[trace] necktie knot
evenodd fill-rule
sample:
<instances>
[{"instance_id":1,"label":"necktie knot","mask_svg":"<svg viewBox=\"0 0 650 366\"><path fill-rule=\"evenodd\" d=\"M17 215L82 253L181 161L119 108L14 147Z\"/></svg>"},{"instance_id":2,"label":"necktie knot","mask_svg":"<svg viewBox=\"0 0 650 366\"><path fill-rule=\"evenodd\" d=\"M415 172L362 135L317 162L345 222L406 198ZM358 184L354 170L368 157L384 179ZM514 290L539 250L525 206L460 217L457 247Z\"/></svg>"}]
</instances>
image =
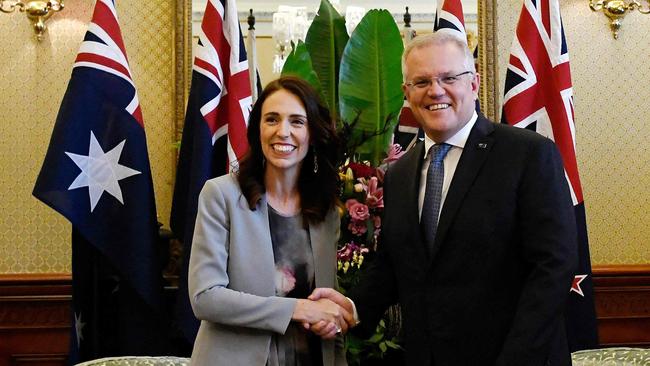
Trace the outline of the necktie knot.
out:
<instances>
[{"instance_id":1,"label":"necktie knot","mask_svg":"<svg viewBox=\"0 0 650 366\"><path fill-rule=\"evenodd\" d=\"M440 144L437 144L432 146L429 150L429 155L431 155L431 163L434 164L440 164L444 159L444 158L449 151L451 147L451 145L444 143Z\"/></svg>"}]
</instances>

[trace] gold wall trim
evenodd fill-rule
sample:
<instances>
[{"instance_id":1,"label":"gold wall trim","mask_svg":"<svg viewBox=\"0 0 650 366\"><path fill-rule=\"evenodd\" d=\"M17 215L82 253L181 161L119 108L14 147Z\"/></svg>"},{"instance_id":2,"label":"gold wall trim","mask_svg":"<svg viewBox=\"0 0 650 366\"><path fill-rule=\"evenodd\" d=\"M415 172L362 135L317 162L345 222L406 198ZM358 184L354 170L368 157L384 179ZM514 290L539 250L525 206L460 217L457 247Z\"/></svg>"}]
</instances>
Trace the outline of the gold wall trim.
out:
<instances>
[{"instance_id":1,"label":"gold wall trim","mask_svg":"<svg viewBox=\"0 0 650 366\"><path fill-rule=\"evenodd\" d=\"M191 80L192 60L192 34L191 25L192 7L191 0L176 0L175 9L173 44L173 49L175 64L172 77L175 82L174 89L175 111L175 117L173 127L173 141L180 141L184 120L186 109L186 103L189 97L189 92ZM175 154L173 164L173 177L176 177L176 158L177 154Z\"/></svg>"},{"instance_id":2,"label":"gold wall trim","mask_svg":"<svg viewBox=\"0 0 650 366\"><path fill-rule=\"evenodd\" d=\"M496 16L496 1L492 0L478 0L478 15L479 19L478 23L479 39L479 72L482 78L479 94L481 109L484 115L493 121L498 122L498 99L497 88L499 84L497 74L497 51L496 47L497 31L495 18Z\"/></svg>"}]
</instances>

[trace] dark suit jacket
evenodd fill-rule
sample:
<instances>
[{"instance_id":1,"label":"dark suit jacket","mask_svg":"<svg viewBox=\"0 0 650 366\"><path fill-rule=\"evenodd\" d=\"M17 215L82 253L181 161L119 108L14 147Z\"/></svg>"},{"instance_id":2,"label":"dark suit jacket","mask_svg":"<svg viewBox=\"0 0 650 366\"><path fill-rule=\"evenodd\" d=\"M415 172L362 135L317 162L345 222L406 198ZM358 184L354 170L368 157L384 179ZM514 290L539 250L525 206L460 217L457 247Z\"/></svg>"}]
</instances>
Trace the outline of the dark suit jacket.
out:
<instances>
[{"instance_id":1,"label":"dark suit jacket","mask_svg":"<svg viewBox=\"0 0 650 366\"><path fill-rule=\"evenodd\" d=\"M423 143L418 144L389 168L385 180L385 213L377 258L366 270L360 284L349 293L358 310L362 327L372 330L388 305L397 303L401 304L407 364L420 366L499 365L525 366L546 365L571 365L562 316L577 261L575 217L559 151L552 141L530 131L492 123L480 115L465 145L442 209L433 253L429 254L424 244L419 226L418 197L420 174L424 153Z\"/></svg>"}]
</instances>

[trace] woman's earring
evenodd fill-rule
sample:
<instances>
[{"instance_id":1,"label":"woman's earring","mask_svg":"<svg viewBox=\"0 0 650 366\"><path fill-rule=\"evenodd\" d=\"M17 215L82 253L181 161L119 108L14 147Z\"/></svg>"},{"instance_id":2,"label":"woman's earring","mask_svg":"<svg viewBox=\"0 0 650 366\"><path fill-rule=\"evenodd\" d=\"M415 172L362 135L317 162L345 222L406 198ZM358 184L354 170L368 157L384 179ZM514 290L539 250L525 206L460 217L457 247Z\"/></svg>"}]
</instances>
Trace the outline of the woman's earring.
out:
<instances>
[{"instance_id":1,"label":"woman's earring","mask_svg":"<svg viewBox=\"0 0 650 366\"><path fill-rule=\"evenodd\" d=\"M315 148L313 150L314 161L313 164L313 170L314 174L316 174L318 170L318 165L317 156Z\"/></svg>"},{"instance_id":2,"label":"woman's earring","mask_svg":"<svg viewBox=\"0 0 650 366\"><path fill-rule=\"evenodd\" d=\"M266 162L266 160L264 156L262 156L262 167L265 168Z\"/></svg>"}]
</instances>

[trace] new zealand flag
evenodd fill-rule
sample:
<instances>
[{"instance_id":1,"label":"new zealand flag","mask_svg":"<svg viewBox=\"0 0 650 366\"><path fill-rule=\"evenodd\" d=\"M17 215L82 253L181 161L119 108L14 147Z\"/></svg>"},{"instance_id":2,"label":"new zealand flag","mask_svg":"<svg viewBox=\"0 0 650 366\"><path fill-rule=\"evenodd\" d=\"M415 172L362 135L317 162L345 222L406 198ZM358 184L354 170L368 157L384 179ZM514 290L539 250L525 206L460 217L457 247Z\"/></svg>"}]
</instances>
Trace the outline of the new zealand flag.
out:
<instances>
[{"instance_id":1,"label":"new zealand flag","mask_svg":"<svg viewBox=\"0 0 650 366\"><path fill-rule=\"evenodd\" d=\"M128 62L113 0L97 0L92 19L76 59L69 84L59 111L45 159L33 191L33 195L64 216L72 223L73 271L73 325L71 337L71 363L100 357L133 354L158 354L161 343L158 338L165 334L160 317L162 306L162 282L160 257L157 244L157 222L153 188L141 110Z\"/></svg>"},{"instance_id":2,"label":"new zealand flag","mask_svg":"<svg viewBox=\"0 0 650 366\"><path fill-rule=\"evenodd\" d=\"M575 150L575 128L572 85L567 44L560 14L560 4L558 0L525 0L522 9L513 43L506 77L502 118L502 122L518 127L533 130L553 140L560 151L564 165L565 174L570 190L575 210L578 246L579 264L571 288L566 290L570 292L566 311L567 329L570 351L574 351L596 347L598 343L597 325L594 305L593 284L587 233L584 203Z\"/></svg>"}]
</instances>

